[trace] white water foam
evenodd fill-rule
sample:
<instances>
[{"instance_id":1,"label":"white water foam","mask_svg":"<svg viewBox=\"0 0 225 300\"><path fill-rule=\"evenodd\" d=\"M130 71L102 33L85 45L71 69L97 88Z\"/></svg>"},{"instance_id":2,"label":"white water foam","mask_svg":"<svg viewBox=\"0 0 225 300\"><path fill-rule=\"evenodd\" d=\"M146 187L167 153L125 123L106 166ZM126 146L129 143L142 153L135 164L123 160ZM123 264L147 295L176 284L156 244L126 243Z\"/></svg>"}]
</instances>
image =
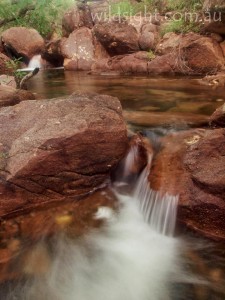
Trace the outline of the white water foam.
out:
<instances>
[{"instance_id":1,"label":"white water foam","mask_svg":"<svg viewBox=\"0 0 225 300\"><path fill-rule=\"evenodd\" d=\"M39 68L39 70L42 66L41 61L41 55L34 55L31 59L28 65L28 69L34 70L35 68Z\"/></svg>"},{"instance_id":2,"label":"white water foam","mask_svg":"<svg viewBox=\"0 0 225 300\"><path fill-rule=\"evenodd\" d=\"M63 238L58 239L55 245L56 252L52 260L51 267L45 275L28 282L22 289L16 290L6 299L33 300L47 300L51 299L59 300L171 300L170 289L172 278L176 281L179 276L178 266L179 248L179 241L172 236L175 222L176 213L177 197L166 196L161 199L159 194L151 190L147 181L148 166L143 172L136 186L132 195L123 195L116 193L120 203L119 213L114 212L107 208L101 207L93 217L106 220L106 226L99 231L95 231L79 240L74 241Z\"/></svg>"},{"instance_id":3,"label":"white water foam","mask_svg":"<svg viewBox=\"0 0 225 300\"><path fill-rule=\"evenodd\" d=\"M44 277L35 279L33 283L29 282L26 287L15 292L18 298L13 298L13 294L9 299L32 300L47 300L51 299L58 300L125 300L164 300L169 299L169 290L170 278L175 271L177 252L177 243L176 239L165 236L151 229L147 223L145 222L136 202L129 196L120 196L121 205L122 205L120 212L115 218L111 218L105 228L100 232L93 233L77 243L63 239L59 239L56 245L57 253L52 263L52 267Z\"/></svg>"}]
</instances>

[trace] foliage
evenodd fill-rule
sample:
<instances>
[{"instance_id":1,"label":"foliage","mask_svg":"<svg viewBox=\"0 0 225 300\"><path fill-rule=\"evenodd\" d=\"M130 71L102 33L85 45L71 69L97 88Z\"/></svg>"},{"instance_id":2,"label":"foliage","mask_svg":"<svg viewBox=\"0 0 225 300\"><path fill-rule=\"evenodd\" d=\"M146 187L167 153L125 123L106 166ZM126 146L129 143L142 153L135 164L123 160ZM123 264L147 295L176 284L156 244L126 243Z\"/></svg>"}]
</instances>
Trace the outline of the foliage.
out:
<instances>
[{"instance_id":1,"label":"foliage","mask_svg":"<svg viewBox=\"0 0 225 300\"><path fill-rule=\"evenodd\" d=\"M19 0L15 1L7 0L0 0L0 20L2 21L6 20L1 29L4 30L10 27L15 26L22 26L35 28L39 33L45 37L51 32L54 27L60 26L62 14L74 1L72 0Z\"/></svg>"},{"instance_id":2,"label":"foliage","mask_svg":"<svg viewBox=\"0 0 225 300\"><path fill-rule=\"evenodd\" d=\"M13 75L17 84L17 88L18 87L20 82L22 79L26 74L26 72L18 71L19 68L21 63L22 58L20 56L20 58L7 61L5 64L7 69L7 75Z\"/></svg>"},{"instance_id":3,"label":"foliage","mask_svg":"<svg viewBox=\"0 0 225 300\"><path fill-rule=\"evenodd\" d=\"M200 32L201 28L201 25L197 22L190 20L185 20L182 18L181 18L177 20L172 20L164 25L161 29L160 34L161 32L161 36L169 32L181 33L196 32L196 33Z\"/></svg>"},{"instance_id":4,"label":"foliage","mask_svg":"<svg viewBox=\"0 0 225 300\"><path fill-rule=\"evenodd\" d=\"M144 10L144 3L131 3L131 1L127 0L122 0L124 1L116 2L111 2L110 5L110 11L112 15L119 15L122 17L127 17L132 16L138 13L139 12Z\"/></svg>"},{"instance_id":5,"label":"foliage","mask_svg":"<svg viewBox=\"0 0 225 300\"><path fill-rule=\"evenodd\" d=\"M167 10L177 11L186 10L191 11L195 11L201 9L201 8L203 4L203 0L171 0L167 0L167 4L166 6Z\"/></svg>"},{"instance_id":6,"label":"foliage","mask_svg":"<svg viewBox=\"0 0 225 300\"><path fill-rule=\"evenodd\" d=\"M154 52L151 50L149 50L147 54L147 56L149 60L153 60L156 56Z\"/></svg>"}]
</instances>

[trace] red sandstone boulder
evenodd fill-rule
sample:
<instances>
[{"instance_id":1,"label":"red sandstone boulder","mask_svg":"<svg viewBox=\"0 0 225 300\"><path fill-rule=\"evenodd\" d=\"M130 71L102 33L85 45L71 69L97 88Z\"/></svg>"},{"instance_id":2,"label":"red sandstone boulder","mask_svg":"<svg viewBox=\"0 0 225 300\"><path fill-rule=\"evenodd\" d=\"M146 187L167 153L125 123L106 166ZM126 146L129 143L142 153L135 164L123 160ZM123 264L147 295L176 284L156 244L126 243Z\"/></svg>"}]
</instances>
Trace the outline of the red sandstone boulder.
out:
<instances>
[{"instance_id":1,"label":"red sandstone boulder","mask_svg":"<svg viewBox=\"0 0 225 300\"><path fill-rule=\"evenodd\" d=\"M220 46L214 39L196 34L192 33L189 33L185 35L177 35L174 33L169 33L164 36L163 40L157 45L157 53L167 55L153 63L158 63L159 67L164 64L164 60L171 58L167 64L169 65L168 74L171 67L172 72L183 74L194 74L192 75L215 73L220 70L224 67L225 61L222 50Z\"/></svg>"},{"instance_id":2,"label":"red sandstone boulder","mask_svg":"<svg viewBox=\"0 0 225 300\"><path fill-rule=\"evenodd\" d=\"M44 40L38 32L34 29L30 29L23 27L13 27L3 32L1 37L3 43L4 49L10 52L16 56L17 57L22 57L27 60L29 61L34 55L39 54L44 50Z\"/></svg>"},{"instance_id":3,"label":"red sandstone boulder","mask_svg":"<svg viewBox=\"0 0 225 300\"><path fill-rule=\"evenodd\" d=\"M125 54L135 52L139 50L138 37L138 32L133 26L128 24L124 20L124 22L111 21L109 22L105 22L96 24L93 29L94 34L98 40L111 55Z\"/></svg>"},{"instance_id":4,"label":"red sandstone boulder","mask_svg":"<svg viewBox=\"0 0 225 300\"><path fill-rule=\"evenodd\" d=\"M179 57L175 54L177 53L170 53L160 56L158 56L150 62L148 64L148 72L149 74L160 75L173 75L177 73L182 73L182 68L183 70L183 71L187 71L186 66L183 65L183 61L181 61Z\"/></svg>"},{"instance_id":5,"label":"red sandstone boulder","mask_svg":"<svg viewBox=\"0 0 225 300\"><path fill-rule=\"evenodd\" d=\"M2 108L0 112L0 134L1 138L0 151L0 191L1 195L0 206L0 216L28 208L33 208L50 202L61 201L66 198L78 199L76 197L89 193L104 183L109 177L110 172L124 155L127 148L127 128L122 116L122 109L118 99L110 96L93 94L84 94L74 93L70 97L35 101L25 101L13 107Z\"/></svg>"},{"instance_id":6,"label":"red sandstone boulder","mask_svg":"<svg viewBox=\"0 0 225 300\"><path fill-rule=\"evenodd\" d=\"M157 46L156 48L156 52L161 55L166 54L167 54L174 51L179 47L182 37L182 35L177 34L173 32L170 32L165 34L160 42Z\"/></svg>"},{"instance_id":7,"label":"red sandstone boulder","mask_svg":"<svg viewBox=\"0 0 225 300\"><path fill-rule=\"evenodd\" d=\"M144 34L143 32L139 38L139 43L140 49L145 51L154 50L157 43L157 41L154 33L150 32L144 32Z\"/></svg>"},{"instance_id":8,"label":"red sandstone boulder","mask_svg":"<svg viewBox=\"0 0 225 300\"><path fill-rule=\"evenodd\" d=\"M162 145L161 150L154 159L152 169L149 178L152 189L160 190L164 193L168 193L180 196L178 219L191 228L207 236L217 239L225 239L225 234L224 230L225 222L225 197L225 129L217 129L213 130L201 129L172 134L162 139Z\"/></svg>"},{"instance_id":9,"label":"red sandstone boulder","mask_svg":"<svg viewBox=\"0 0 225 300\"><path fill-rule=\"evenodd\" d=\"M31 93L31 92L24 90L19 90L11 86L7 85L0 85L0 108L6 106L12 106L17 104L25 100L34 100L35 98L34 94Z\"/></svg>"},{"instance_id":10,"label":"red sandstone boulder","mask_svg":"<svg viewBox=\"0 0 225 300\"><path fill-rule=\"evenodd\" d=\"M182 60L186 62L187 67L190 69L190 73L199 74L215 73L224 67L225 61L221 48L217 42L211 38L206 37L193 34L188 34L182 39L181 43L181 47L182 51L181 52Z\"/></svg>"},{"instance_id":11,"label":"red sandstone boulder","mask_svg":"<svg viewBox=\"0 0 225 300\"><path fill-rule=\"evenodd\" d=\"M64 37L68 37L73 31L82 27L86 27L91 29L93 27L93 23L91 13L90 7L88 5L80 3L81 4L78 4L73 8L64 14L62 21L62 27L63 35Z\"/></svg>"},{"instance_id":12,"label":"red sandstone boulder","mask_svg":"<svg viewBox=\"0 0 225 300\"><path fill-rule=\"evenodd\" d=\"M108 60L108 66L110 70L119 72L120 73L142 73L146 74L148 71L147 67L149 62L148 53L143 51L144 52L138 52L133 54L123 55L114 56Z\"/></svg>"},{"instance_id":13,"label":"red sandstone boulder","mask_svg":"<svg viewBox=\"0 0 225 300\"><path fill-rule=\"evenodd\" d=\"M61 52L64 58L64 66L66 70L90 70L92 65L94 61L94 44L91 30L85 27L83 27L71 33L68 39L64 38L61 42Z\"/></svg>"},{"instance_id":14,"label":"red sandstone boulder","mask_svg":"<svg viewBox=\"0 0 225 300\"><path fill-rule=\"evenodd\" d=\"M224 67L225 61L221 47L214 39L191 33L186 35L180 36L173 34L167 36L163 43L158 45L157 51L164 55L153 57L147 52L141 51L135 53L123 55L116 55L109 59L107 63L104 62L103 67L108 70L116 71L122 73L141 73L157 75L165 75L183 74L196 75L213 74L220 70ZM153 42L152 45L145 43L146 41L151 42L149 39L143 41L142 49L143 48L149 49L150 46L154 47ZM119 46L115 43L115 47ZM149 32L148 34L154 34Z\"/></svg>"}]
</instances>

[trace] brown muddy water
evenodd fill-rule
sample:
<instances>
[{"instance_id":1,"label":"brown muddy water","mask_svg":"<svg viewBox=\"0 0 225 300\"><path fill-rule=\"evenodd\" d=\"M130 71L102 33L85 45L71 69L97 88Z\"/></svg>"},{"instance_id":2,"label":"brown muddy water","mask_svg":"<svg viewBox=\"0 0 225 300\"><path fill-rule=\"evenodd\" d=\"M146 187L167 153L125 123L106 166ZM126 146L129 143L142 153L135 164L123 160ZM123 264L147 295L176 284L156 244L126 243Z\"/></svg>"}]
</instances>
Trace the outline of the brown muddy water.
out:
<instances>
[{"instance_id":1,"label":"brown muddy water","mask_svg":"<svg viewBox=\"0 0 225 300\"><path fill-rule=\"evenodd\" d=\"M0 233L0 300L11 300L91 300L225 300L225 244L204 239L177 224L173 238L155 231L142 220L142 216L133 200L138 198L137 194L127 196L116 194L110 188L97 192L78 202L68 203L46 208L7 220L1 220ZM224 90L199 85L196 78L153 78L138 76L115 76L106 73L102 75L88 75L84 73L68 72L62 70L42 71L29 82L29 90L36 93L39 98L50 98L67 95L77 91L84 92L93 92L117 96L121 101L124 110L130 114L126 116L131 129L164 134L171 130L181 130L190 126L204 125L204 121L216 108L225 102ZM188 122L176 122L182 117ZM160 121L151 123L154 117ZM142 122L143 117L146 121ZM165 119L169 120L166 124Z\"/></svg>"}]
</instances>

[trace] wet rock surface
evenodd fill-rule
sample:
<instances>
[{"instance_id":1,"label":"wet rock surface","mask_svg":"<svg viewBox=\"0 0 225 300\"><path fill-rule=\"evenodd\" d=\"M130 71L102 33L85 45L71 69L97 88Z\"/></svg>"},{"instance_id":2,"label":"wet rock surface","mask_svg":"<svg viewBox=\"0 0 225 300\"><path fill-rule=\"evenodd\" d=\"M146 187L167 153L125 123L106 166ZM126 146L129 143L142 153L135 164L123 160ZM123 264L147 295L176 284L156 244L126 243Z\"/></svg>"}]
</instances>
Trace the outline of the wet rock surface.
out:
<instances>
[{"instance_id":1,"label":"wet rock surface","mask_svg":"<svg viewBox=\"0 0 225 300\"><path fill-rule=\"evenodd\" d=\"M127 148L127 130L122 115L122 110L119 100L115 97L93 94L84 94L74 93L70 97L46 100L23 102L13 107L2 108L0 115L0 143L0 176L1 180L0 185L1 196L0 211L1 216L18 210L36 206L53 201L59 201L67 197L79 196L88 193L98 187L109 178L109 173L123 156ZM7 123L7 127L3 125Z\"/></svg>"},{"instance_id":2,"label":"wet rock surface","mask_svg":"<svg viewBox=\"0 0 225 300\"><path fill-rule=\"evenodd\" d=\"M189 227L197 231L206 236L217 239L225 239L224 229L225 221L224 214L225 216L225 189L225 129L219 129L211 130L207 129L198 129L169 135L162 140L161 149L155 158L149 178L151 185L153 189L161 190L162 192L180 196L178 216L178 219L183 222Z\"/></svg>"}]
</instances>

